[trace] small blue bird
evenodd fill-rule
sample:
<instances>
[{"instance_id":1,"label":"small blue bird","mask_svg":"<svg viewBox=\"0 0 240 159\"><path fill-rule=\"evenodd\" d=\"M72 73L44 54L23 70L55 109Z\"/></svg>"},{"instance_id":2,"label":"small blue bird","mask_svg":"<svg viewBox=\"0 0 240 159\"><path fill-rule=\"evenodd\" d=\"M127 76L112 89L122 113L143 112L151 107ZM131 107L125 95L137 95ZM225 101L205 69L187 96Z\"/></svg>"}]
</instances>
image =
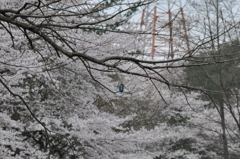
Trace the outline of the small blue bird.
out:
<instances>
[{"instance_id":1,"label":"small blue bird","mask_svg":"<svg viewBox=\"0 0 240 159\"><path fill-rule=\"evenodd\" d=\"M122 93L124 90L124 85L122 84L120 84L119 89L120 92Z\"/></svg>"}]
</instances>

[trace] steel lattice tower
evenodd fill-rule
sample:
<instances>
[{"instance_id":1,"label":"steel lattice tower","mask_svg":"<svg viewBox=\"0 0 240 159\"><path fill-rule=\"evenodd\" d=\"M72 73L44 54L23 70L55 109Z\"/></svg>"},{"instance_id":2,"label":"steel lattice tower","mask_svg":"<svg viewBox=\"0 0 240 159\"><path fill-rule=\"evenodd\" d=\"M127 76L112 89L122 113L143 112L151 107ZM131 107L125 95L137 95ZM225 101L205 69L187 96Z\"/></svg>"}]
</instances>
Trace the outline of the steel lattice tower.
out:
<instances>
[{"instance_id":1,"label":"steel lattice tower","mask_svg":"<svg viewBox=\"0 0 240 159\"><path fill-rule=\"evenodd\" d=\"M185 19L184 9L182 5L181 0L172 2L168 1L164 4L157 4L153 7L148 6L147 8L143 9L142 14L140 25L140 32L144 33L151 32L151 34L142 35L141 39L146 47L145 53L150 53L153 60L155 55L159 56L163 56L166 58L174 58L174 56L180 56L189 53L190 55L190 48L188 34L187 23Z\"/></svg>"}]
</instances>

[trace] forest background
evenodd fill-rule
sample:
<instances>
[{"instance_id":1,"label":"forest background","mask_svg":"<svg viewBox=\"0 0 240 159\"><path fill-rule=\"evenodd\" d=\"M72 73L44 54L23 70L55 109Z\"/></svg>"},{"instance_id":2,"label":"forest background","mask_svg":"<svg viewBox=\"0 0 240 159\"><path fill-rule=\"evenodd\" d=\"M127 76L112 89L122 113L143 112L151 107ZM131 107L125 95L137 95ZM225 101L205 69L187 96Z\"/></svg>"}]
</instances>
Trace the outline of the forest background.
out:
<instances>
[{"instance_id":1,"label":"forest background","mask_svg":"<svg viewBox=\"0 0 240 159\"><path fill-rule=\"evenodd\" d=\"M240 95L239 50L239 9L240 5L238 0L187 0L183 2L170 0L163 1L151 0L24 0L0 0L0 7L0 118L0 156L5 159L17 158L22 159L30 158L47 159L55 158L72 159L109 158L130 159L134 158L153 159L238 159L240 155L240 116L239 99ZM168 21L158 21L156 31L152 26L154 21L150 13L155 5L159 8L167 7ZM151 59L150 53L152 36L156 38L156 45L163 43L170 47L155 48L155 59ZM121 94L118 89L119 84L124 84L124 90ZM139 19L145 9L145 17L138 21L135 19ZM180 9L174 14L169 13L175 8ZM184 10L185 19L180 16ZM187 29L184 31L184 22Z\"/></svg>"}]
</instances>

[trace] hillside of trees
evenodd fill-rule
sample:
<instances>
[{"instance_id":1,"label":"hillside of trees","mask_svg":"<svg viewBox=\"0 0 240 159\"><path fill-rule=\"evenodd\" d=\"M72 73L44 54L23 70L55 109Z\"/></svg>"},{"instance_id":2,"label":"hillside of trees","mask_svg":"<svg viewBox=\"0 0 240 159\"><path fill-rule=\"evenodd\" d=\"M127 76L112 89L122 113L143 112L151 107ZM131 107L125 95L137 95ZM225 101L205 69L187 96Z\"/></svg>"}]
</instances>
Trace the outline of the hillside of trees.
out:
<instances>
[{"instance_id":1,"label":"hillside of trees","mask_svg":"<svg viewBox=\"0 0 240 159\"><path fill-rule=\"evenodd\" d=\"M240 155L240 92L239 19L238 10L240 5L237 0L230 1L206 0L200 2L192 0L186 0L183 5L184 10L189 13L186 19L189 36L190 50L173 58L167 57L152 60L145 51L145 46L137 39L143 35L152 36L151 30L138 30L133 19L140 15L142 10L157 5L164 5L175 3L171 1L145 0L44 0L1 0L0 5L0 137L0 158L7 159L26 159L30 158L43 159L167 159L238 159ZM119 92L119 84L124 84L124 92ZM171 21L175 25L175 18ZM159 32L155 35L161 37Z\"/></svg>"}]
</instances>

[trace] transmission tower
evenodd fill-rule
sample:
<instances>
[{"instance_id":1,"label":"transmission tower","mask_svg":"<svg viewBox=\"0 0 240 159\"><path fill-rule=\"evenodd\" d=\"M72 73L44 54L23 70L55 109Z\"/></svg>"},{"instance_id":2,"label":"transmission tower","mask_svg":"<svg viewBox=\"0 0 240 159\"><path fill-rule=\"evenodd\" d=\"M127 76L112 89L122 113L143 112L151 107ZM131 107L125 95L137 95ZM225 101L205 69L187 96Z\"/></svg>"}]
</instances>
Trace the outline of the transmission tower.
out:
<instances>
[{"instance_id":1,"label":"transmission tower","mask_svg":"<svg viewBox=\"0 0 240 159\"><path fill-rule=\"evenodd\" d=\"M160 56L166 58L172 58L177 57L190 52L190 47L189 42L187 25L184 12L182 5L181 0L172 2L168 1L164 4L158 4L150 9L148 8L143 10L140 24L140 28L141 32L151 32L151 34L146 35L140 39L144 39L146 48L147 48L145 52L151 54L152 59L154 59L155 55L159 57Z\"/></svg>"}]
</instances>

